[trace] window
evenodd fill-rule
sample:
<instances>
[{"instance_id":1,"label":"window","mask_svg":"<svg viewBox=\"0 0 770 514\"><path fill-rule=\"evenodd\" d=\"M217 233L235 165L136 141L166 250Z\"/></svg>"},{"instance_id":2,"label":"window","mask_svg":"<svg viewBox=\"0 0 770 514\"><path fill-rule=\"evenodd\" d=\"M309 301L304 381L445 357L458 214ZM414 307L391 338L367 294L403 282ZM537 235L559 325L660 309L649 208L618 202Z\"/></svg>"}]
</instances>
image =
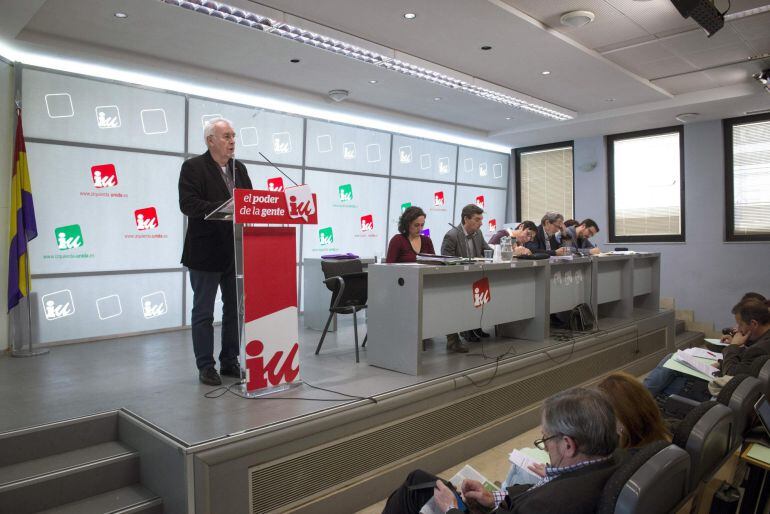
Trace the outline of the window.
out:
<instances>
[{"instance_id":1,"label":"window","mask_svg":"<svg viewBox=\"0 0 770 514\"><path fill-rule=\"evenodd\" d=\"M770 115L728 119L723 121L725 144L726 237L727 241L770 241Z\"/></svg>"},{"instance_id":2,"label":"window","mask_svg":"<svg viewBox=\"0 0 770 514\"><path fill-rule=\"evenodd\" d=\"M517 204L517 217L520 221L529 220L539 223L543 215L549 211L555 211L564 215L565 219L573 218L573 201L574 197L573 180L573 142L567 142L516 149L516 170L518 199Z\"/></svg>"},{"instance_id":3,"label":"window","mask_svg":"<svg viewBox=\"0 0 770 514\"><path fill-rule=\"evenodd\" d=\"M685 241L684 206L684 183L683 128L680 126L607 136L608 172L609 237L611 242L650 242Z\"/></svg>"}]
</instances>

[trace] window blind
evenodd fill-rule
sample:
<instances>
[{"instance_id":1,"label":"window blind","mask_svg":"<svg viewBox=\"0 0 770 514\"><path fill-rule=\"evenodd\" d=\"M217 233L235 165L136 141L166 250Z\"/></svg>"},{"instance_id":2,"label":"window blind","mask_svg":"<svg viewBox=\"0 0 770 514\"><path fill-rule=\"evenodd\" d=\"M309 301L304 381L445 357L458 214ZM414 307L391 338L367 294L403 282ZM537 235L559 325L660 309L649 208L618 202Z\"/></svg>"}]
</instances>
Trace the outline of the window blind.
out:
<instances>
[{"instance_id":1,"label":"window blind","mask_svg":"<svg viewBox=\"0 0 770 514\"><path fill-rule=\"evenodd\" d=\"M521 152L520 157L520 184L521 220L530 220L538 224L545 213L549 211L555 211L564 215L565 219L573 218L573 151L572 146L529 152Z\"/></svg>"},{"instance_id":2,"label":"window blind","mask_svg":"<svg viewBox=\"0 0 770 514\"><path fill-rule=\"evenodd\" d=\"M770 235L770 121L742 124L733 126L733 202L734 210L733 229L735 235Z\"/></svg>"}]
</instances>

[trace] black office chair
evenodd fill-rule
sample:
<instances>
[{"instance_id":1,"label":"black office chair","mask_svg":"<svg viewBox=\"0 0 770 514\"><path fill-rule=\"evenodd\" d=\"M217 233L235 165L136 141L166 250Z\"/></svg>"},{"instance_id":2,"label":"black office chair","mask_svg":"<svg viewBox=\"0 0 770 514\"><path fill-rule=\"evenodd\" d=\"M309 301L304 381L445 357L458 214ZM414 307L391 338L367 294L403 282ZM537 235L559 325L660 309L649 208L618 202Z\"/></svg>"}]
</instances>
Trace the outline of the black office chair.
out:
<instances>
[{"instance_id":1,"label":"black office chair","mask_svg":"<svg viewBox=\"0 0 770 514\"><path fill-rule=\"evenodd\" d=\"M315 353L318 355L331 322L335 314L352 314L355 340L356 362L359 363L359 355L357 321L357 312L366 308L368 290L367 283L367 275L363 270L362 262L356 258L348 260L322 260L321 265L325 278L324 283L332 293L329 309L330 313ZM366 345L367 336L364 337L362 348Z\"/></svg>"}]
</instances>

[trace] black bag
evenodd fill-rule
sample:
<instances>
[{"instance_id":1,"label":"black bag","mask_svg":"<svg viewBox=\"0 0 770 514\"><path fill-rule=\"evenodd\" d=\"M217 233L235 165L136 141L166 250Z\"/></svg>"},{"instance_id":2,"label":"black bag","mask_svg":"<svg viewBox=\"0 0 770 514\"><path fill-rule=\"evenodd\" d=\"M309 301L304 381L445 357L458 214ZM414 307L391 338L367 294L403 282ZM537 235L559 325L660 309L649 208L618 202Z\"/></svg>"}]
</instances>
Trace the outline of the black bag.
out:
<instances>
[{"instance_id":1,"label":"black bag","mask_svg":"<svg viewBox=\"0 0 770 514\"><path fill-rule=\"evenodd\" d=\"M596 321L593 313L589 305L585 303L581 303L571 310L569 316L569 327L571 331L578 332L590 331L593 330Z\"/></svg>"},{"instance_id":2,"label":"black bag","mask_svg":"<svg viewBox=\"0 0 770 514\"><path fill-rule=\"evenodd\" d=\"M710 507L709 514L733 514L737 512L738 507L741 497L740 491L727 482L722 482L721 486L715 493Z\"/></svg>"}]
</instances>

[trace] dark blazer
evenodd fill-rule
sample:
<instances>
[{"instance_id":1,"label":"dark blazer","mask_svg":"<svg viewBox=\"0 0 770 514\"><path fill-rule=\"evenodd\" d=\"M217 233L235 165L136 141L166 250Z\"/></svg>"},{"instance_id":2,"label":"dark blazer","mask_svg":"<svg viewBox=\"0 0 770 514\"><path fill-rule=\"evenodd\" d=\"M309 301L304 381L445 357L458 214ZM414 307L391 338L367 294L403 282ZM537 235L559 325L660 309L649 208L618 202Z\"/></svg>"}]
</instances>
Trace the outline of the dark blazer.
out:
<instances>
[{"instance_id":1,"label":"dark blazer","mask_svg":"<svg viewBox=\"0 0 770 514\"><path fill-rule=\"evenodd\" d=\"M594 514L605 484L617 468L617 461L614 457L606 461L600 462L575 471L562 474L548 483L536 488L526 485L515 485L507 489L508 495L493 514ZM458 509L450 509L448 514L460 514Z\"/></svg>"},{"instance_id":2,"label":"dark blazer","mask_svg":"<svg viewBox=\"0 0 770 514\"><path fill-rule=\"evenodd\" d=\"M770 330L756 340L747 342L744 346L728 345L722 350L723 356L720 370L722 375L734 376L740 374L750 374L754 360L765 355L770 354Z\"/></svg>"},{"instance_id":3,"label":"dark blazer","mask_svg":"<svg viewBox=\"0 0 770 514\"><path fill-rule=\"evenodd\" d=\"M483 237L481 230L477 230L472 237L477 251L475 255L469 255L465 234L461 224L449 230L445 235L441 247L441 255L460 257L483 257L483 250L493 250L486 242Z\"/></svg>"},{"instance_id":4,"label":"dark blazer","mask_svg":"<svg viewBox=\"0 0 770 514\"><path fill-rule=\"evenodd\" d=\"M178 186L180 210L188 217L188 222L181 261L183 265L194 270L225 272L234 264L233 222L223 221L204 221L204 217L231 197L224 180L221 170L208 151L204 154L187 160L182 164ZM235 164L235 188L251 189L252 185L245 166L236 159ZM227 167L234 165L232 159Z\"/></svg>"},{"instance_id":5,"label":"dark blazer","mask_svg":"<svg viewBox=\"0 0 770 514\"><path fill-rule=\"evenodd\" d=\"M561 246L554 236L550 236L551 251L546 251L546 236L542 224L537 227L537 232L535 238L525 244L525 247L532 251L534 253L547 253L550 255L556 255L555 250Z\"/></svg>"}]
</instances>

